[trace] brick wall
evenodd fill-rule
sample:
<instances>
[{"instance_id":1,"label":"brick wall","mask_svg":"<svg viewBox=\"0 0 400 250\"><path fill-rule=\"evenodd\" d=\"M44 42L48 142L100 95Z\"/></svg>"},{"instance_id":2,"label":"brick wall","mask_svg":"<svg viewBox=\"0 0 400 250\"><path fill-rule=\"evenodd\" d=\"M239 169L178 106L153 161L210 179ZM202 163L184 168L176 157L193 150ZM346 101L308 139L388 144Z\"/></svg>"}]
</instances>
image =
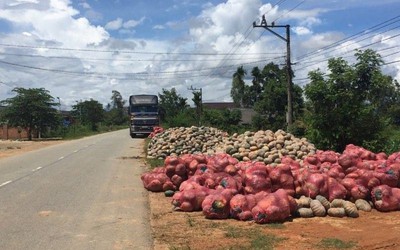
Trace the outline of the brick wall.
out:
<instances>
[{"instance_id":1,"label":"brick wall","mask_svg":"<svg viewBox=\"0 0 400 250\"><path fill-rule=\"evenodd\" d=\"M12 140L23 139L27 139L28 137L27 131L24 128L21 133L18 133L18 129L17 128L9 127L6 125L0 125L0 139L3 140Z\"/></svg>"}]
</instances>

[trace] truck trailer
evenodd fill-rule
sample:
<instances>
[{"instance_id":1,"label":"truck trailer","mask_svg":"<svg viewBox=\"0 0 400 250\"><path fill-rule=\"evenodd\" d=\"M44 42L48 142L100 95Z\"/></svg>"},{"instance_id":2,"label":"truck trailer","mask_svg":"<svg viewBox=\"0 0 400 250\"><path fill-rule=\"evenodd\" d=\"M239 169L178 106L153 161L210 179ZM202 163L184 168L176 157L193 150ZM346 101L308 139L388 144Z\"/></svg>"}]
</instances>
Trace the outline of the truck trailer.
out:
<instances>
[{"instance_id":1,"label":"truck trailer","mask_svg":"<svg viewBox=\"0 0 400 250\"><path fill-rule=\"evenodd\" d=\"M129 99L129 104L130 126L130 135L133 139L138 135L149 135L153 130L154 126L159 126L160 118L158 100L158 95L150 95L142 94L140 95L131 95Z\"/></svg>"}]
</instances>

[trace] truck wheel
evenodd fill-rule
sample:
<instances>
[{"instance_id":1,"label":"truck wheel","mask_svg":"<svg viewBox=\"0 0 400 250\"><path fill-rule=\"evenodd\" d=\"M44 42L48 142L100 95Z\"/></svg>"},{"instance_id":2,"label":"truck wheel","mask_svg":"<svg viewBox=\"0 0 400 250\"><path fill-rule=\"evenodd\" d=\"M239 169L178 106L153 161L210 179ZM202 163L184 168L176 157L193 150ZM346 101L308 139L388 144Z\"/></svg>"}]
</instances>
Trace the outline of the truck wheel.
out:
<instances>
[{"instance_id":1,"label":"truck wheel","mask_svg":"<svg viewBox=\"0 0 400 250\"><path fill-rule=\"evenodd\" d=\"M136 134L132 133L130 134L131 138L136 138Z\"/></svg>"}]
</instances>

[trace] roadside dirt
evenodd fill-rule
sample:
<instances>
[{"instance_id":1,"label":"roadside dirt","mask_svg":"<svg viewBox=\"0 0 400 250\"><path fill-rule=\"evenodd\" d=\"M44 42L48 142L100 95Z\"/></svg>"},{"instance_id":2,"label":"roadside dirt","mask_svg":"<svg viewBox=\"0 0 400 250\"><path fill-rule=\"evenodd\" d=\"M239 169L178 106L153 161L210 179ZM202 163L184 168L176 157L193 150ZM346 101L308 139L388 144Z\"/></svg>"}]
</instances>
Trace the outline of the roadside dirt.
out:
<instances>
[{"instance_id":1,"label":"roadside dirt","mask_svg":"<svg viewBox=\"0 0 400 250\"><path fill-rule=\"evenodd\" d=\"M8 157L20 154L38 149L49 146L61 143L64 141L60 140L40 141L25 141L5 140L0 140L0 159L6 157Z\"/></svg>"},{"instance_id":2,"label":"roadside dirt","mask_svg":"<svg viewBox=\"0 0 400 250\"><path fill-rule=\"evenodd\" d=\"M202 212L185 213L173 211L170 197L165 197L164 193L149 193L149 198L151 210L151 225L153 229L155 244L155 250L174 249L273 249L281 250L292 249L302 250L307 249L356 249L371 250L382 249L387 250L400 249L400 211L386 213L382 213L375 210L371 212L360 212L360 218L334 218L330 217L316 218L294 218L283 223L259 225L252 222L242 222L231 219L225 220L209 220L204 218ZM63 142L61 141L0 141L0 158L9 157Z\"/></svg>"},{"instance_id":3,"label":"roadside dirt","mask_svg":"<svg viewBox=\"0 0 400 250\"><path fill-rule=\"evenodd\" d=\"M150 200L152 223L157 244L155 249L260 249L276 249L281 250L294 249L298 250L309 249L361 249L366 250L385 249L389 250L400 249L400 211L387 213L382 213L375 210L368 212L360 212L359 218L336 218L330 217L316 218L295 218L280 224L266 224L262 225L251 222L237 221L233 219L221 220L210 220L205 218L201 212L194 212L188 213L172 211L171 198L165 197L163 193L149 193Z\"/></svg>"}]
</instances>

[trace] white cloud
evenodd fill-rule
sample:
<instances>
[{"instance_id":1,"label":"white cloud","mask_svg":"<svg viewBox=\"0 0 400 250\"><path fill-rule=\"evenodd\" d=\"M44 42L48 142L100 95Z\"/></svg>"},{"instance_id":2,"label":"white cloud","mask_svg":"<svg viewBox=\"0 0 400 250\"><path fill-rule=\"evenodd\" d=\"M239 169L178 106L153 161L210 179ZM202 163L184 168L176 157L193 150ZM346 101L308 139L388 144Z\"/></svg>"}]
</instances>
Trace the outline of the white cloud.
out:
<instances>
[{"instance_id":1,"label":"white cloud","mask_svg":"<svg viewBox=\"0 0 400 250\"><path fill-rule=\"evenodd\" d=\"M105 25L105 29L110 30L117 30L121 28L123 23L123 22L122 18L118 18L114 20L109 22Z\"/></svg>"},{"instance_id":2,"label":"white cloud","mask_svg":"<svg viewBox=\"0 0 400 250\"><path fill-rule=\"evenodd\" d=\"M153 29L160 30L166 29L165 28L165 26L161 25L157 25L153 26Z\"/></svg>"},{"instance_id":3,"label":"white cloud","mask_svg":"<svg viewBox=\"0 0 400 250\"><path fill-rule=\"evenodd\" d=\"M91 8L90 4L85 1L79 4L85 9L91 9Z\"/></svg>"},{"instance_id":4,"label":"white cloud","mask_svg":"<svg viewBox=\"0 0 400 250\"><path fill-rule=\"evenodd\" d=\"M20 53L39 54L42 58L1 56L7 61L43 68L77 72L75 74L0 65L0 78L8 84L18 84L23 87L44 87L50 91L52 95L61 97L63 107L75 104L76 100L92 98L104 104L108 103L112 90L119 90L126 99L131 93L158 93L164 88L176 87L180 94L191 102L192 94L187 88L191 86L203 89L204 100L211 101L230 100L229 93L233 73L240 64L244 64L250 76L252 66L264 66L268 61L258 63L246 64L260 60L270 60L278 64L284 63L285 44L282 40L261 28L254 28L250 25L265 13L268 23L281 16L278 20L278 24L292 24L292 61L299 63L293 66L297 78L306 77L307 72L318 67L322 69L326 68L326 58L348 52L360 45L349 43L330 53L322 53L308 60L298 62L296 56L311 52L340 40L346 35L340 32L331 32L317 33L314 28L321 25L326 8L314 8L310 10L296 10L286 14L285 5L272 7L270 3L263 4L262 0L228 0L216 5L209 3L203 5L200 13L187 19L174 17L166 20L152 19L147 22L145 17L130 20L122 15L101 27L92 24L100 22L106 13L96 12L87 5L85 0L79 0L86 13L81 13L73 8L70 0L17 1L5 0L9 3L21 3L17 6L10 8L0 1L0 18L5 19L14 30L0 37L0 43L25 45L52 47L78 48L84 50L76 50L26 49ZM150 25L153 30L170 29L169 40L162 37L163 32L148 31L156 33L156 38L148 39L144 34L135 34L135 28L139 25ZM182 6L182 0L176 0L180 10L187 10L185 17L194 13L193 6L200 3L187 0ZM142 38L120 39L112 38L107 30L134 35ZM11 94L9 88L1 86L0 91L0 99ZM395 64L388 68L395 76L400 70ZM386 40L382 46L389 46L395 44L395 40ZM175 29L183 36L171 38ZM236 54L222 61L227 52ZM201 55L197 53L220 53L220 55ZM385 35L374 39L381 41L389 36ZM50 58L49 56L68 57L63 59ZM1 47L2 51L17 49ZM384 60L392 61L396 59L391 57ZM284 30L275 29L284 35ZM323 62L314 64L310 61ZM273 55L260 54L267 52ZM97 52L91 50L102 50Z\"/></svg>"},{"instance_id":5,"label":"white cloud","mask_svg":"<svg viewBox=\"0 0 400 250\"><path fill-rule=\"evenodd\" d=\"M145 19L145 17L140 18L142 19L136 20L129 20L125 22L124 22L122 26L126 29L131 29L141 24L142 24Z\"/></svg>"},{"instance_id":6,"label":"white cloud","mask_svg":"<svg viewBox=\"0 0 400 250\"><path fill-rule=\"evenodd\" d=\"M46 5L43 1L41 6L17 9L12 8L0 10L0 17L13 23L24 29L24 32L30 33L38 39L55 42L63 45L67 47L80 47L85 46L88 44L98 44L109 37L108 33L101 27L91 25L86 18L74 18L79 12L68 5L70 1L56 0L51 0L47 5L47 9L43 9Z\"/></svg>"},{"instance_id":7,"label":"white cloud","mask_svg":"<svg viewBox=\"0 0 400 250\"><path fill-rule=\"evenodd\" d=\"M8 6L13 7L25 4L37 4L39 3L38 0L17 0L13 1L10 1L10 3L8 3Z\"/></svg>"},{"instance_id":8,"label":"white cloud","mask_svg":"<svg viewBox=\"0 0 400 250\"><path fill-rule=\"evenodd\" d=\"M312 34L312 31L305 27L297 26L298 27L293 27L292 30L298 35L307 35Z\"/></svg>"}]
</instances>

